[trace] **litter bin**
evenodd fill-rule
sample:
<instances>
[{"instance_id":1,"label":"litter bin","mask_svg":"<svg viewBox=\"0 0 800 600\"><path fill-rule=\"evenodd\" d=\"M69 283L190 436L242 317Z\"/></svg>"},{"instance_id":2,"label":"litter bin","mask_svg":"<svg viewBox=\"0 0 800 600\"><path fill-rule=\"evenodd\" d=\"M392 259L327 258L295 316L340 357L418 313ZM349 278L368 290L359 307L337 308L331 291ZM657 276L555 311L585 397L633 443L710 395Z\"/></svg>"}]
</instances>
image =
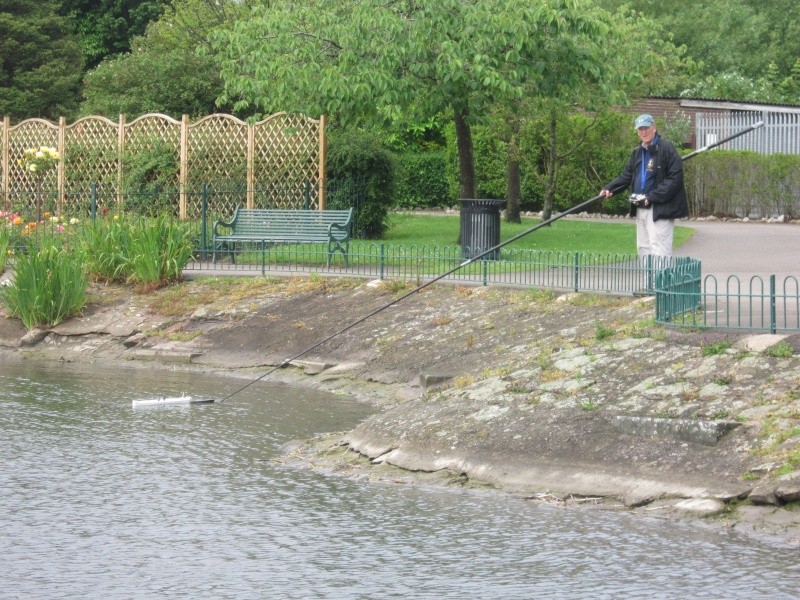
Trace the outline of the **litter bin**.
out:
<instances>
[{"instance_id":1,"label":"litter bin","mask_svg":"<svg viewBox=\"0 0 800 600\"><path fill-rule=\"evenodd\" d=\"M469 199L461 201L461 216L460 214L462 256L466 259L470 259L479 255L500 243L500 211L506 200L488 199ZM482 258L496 260L499 255L499 249L487 254Z\"/></svg>"}]
</instances>

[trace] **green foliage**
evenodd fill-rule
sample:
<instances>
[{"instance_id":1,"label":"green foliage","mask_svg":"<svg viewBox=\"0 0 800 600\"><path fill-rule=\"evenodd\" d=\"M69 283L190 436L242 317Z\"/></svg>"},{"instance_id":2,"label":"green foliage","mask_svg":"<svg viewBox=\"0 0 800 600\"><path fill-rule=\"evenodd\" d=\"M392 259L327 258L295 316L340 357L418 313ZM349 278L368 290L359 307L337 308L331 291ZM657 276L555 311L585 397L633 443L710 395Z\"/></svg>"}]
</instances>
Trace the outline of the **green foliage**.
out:
<instances>
[{"instance_id":1,"label":"green foliage","mask_svg":"<svg viewBox=\"0 0 800 600\"><path fill-rule=\"evenodd\" d=\"M86 225L81 231L80 242L85 258L85 269L91 278L98 281L113 282L121 282L126 280L127 276L125 270L125 254L130 246L131 231L127 223L119 218L98 218L92 223Z\"/></svg>"},{"instance_id":2,"label":"green foliage","mask_svg":"<svg viewBox=\"0 0 800 600\"><path fill-rule=\"evenodd\" d=\"M721 341L719 342L715 342L701 346L701 355L705 357L723 354L733 345L727 341Z\"/></svg>"},{"instance_id":3,"label":"green foliage","mask_svg":"<svg viewBox=\"0 0 800 600\"><path fill-rule=\"evenodd\" d=\"M0 114L19 120L32 117L39 117L56 120L61 116L72 116L77 108L83 68L82 54L76 38L70 34L70 24L67 18L55 14L59 3L46 0L13 0L0 5L0 63L2 67L2 84L0 88Z\"/></svg>"},{"instance_id":4,"label":"green foliage","mask_svg":"<svg viewBox=\"0 0 800 600\"><path fill-rule=\"evenodd\" d=\"M767 349L764 353L769 356L777 358L791 358L794 354L794 349L786 340L782 340L773 346Z\"/></svg>"},{"instance_id":5,"label":"green foliage","mask_svg":"<svg viewBox=\"0 0 800 600\"><path fill-rule=\"evenodd\" d=\"M613 18L583 0L532 2L528 0L494 0L474 3L461 0L419 0L414 3L367 0L345 3L312 0L302 3L278 0L255 8L250 16L229 30L218 30L212 37L226 88L221 100L235 103L235 108L257 107L266 112L285 110L314 114L326 113L340 118L397 121L423 120L445 114L454 116L461 155L459 175L461 195L474 193L474 168L469 130L493 103L514 102L528 95L563 97L594 82L603 89L603 99L622 99L613 89L622 80L636 79L635 69L614 69L612 58L620 40Z\"/></svg>"},{"instance_id":6,"label":"green foliage","mask_svg":"<svg viewBox=\"0 0 800 600\"><path fill-rule=\"evenodd\" d=\"M10 314L21 319L26 328L31 329L40 325L51 327L80 312L85 305L88 280L82 264L82 256L75 252L65 252L61 247L47 245L16 258L13 282L10 286L3 286L0 295Z\"/></svg>"},{"instance_id":7,"label":"green foliage","mask_svg":"<svg viewBox=\"0 0 800 600\"><path fill-rule=\"evenodd\" d=\"M210 57L197 56L192 50L167 48L161 51L151 47L106 60L86 76L84 90L85 101L81 108L82 115L102 115L112 119L121 114L137 116L153 112L163 113L179 119L182 114L198 117L217 112L215 101L223 89L217 70Z\"/></svg>"},{"instance_id":8,"label":"green foliage","mask_svg":"<svg viewBox=\"0 0 800 600\"><path fill-rule=\"evenodd\" d=\"M88 189L92 183L101 184L106 183L116 186L116 177L118 161L118 152L116 144L112 145L105 144L95 139L71 141L66 148L64 159L64 172L68 185L68 189L84 191Z\"/></svg>"},{"instance_id":9,"label":"green foliage","mask_svg":"<svg viewBox=\"0 0 800 600\"><path fill-rule=\"evenodd\" d=\"M356 231L368 237L381 237L387 228L387 219L393 195L394 179L393 160L391 154L374 134L352 129L336 131L331 134L327 163L329 177L341 184L345 182L363 182L365 187L365 203L358 210ZM334 196L329 204L330 208L345 208Z\"/></svg>"},{"instance_id":10,"label":"green foliage","mask_svg":"<svg viewBox=\"0 0 800 600\"><path fill-rule=\"evenodd\" d=\"M217 112L232 112L232 106L216 102L217 97L222 93L223 85L208 42L208 35L218 28L228 27L245 9L246 2L218 2L214 0L176 0L167 3L160 0L151 0L151 5L164 4L164 15L148 25L146 31L137 24L131 24L141 36L130 40L131 51L119 54L105 60L86 76L82 114L100 114L114 119L119 113L135 116L150 112L159 112L178 118L183 114L198 117ZM252 111L238 113L242 118L252 116Z\"/></svg>"},{"instance_id":11,"label":"green foliage","mask_svg":"<svg viewBox=\"0 0 800 600\"><path fill-rule=\"evenodd\" d=\"M800 215L800 156L781 154L762 155L752 152L716 150L696 157L684 165L690 212L694 215L713 215L721 217L769 216L784 215L788 218L795 218Z\"/></svg>"},{"instance_id":12,"label":"green foliage","mask_svg":"<svg viewBox=\"0 0 800 600\"><path fill-rule=\"evenodd\" d=\"M601 341L610 337L613 337L616 333L615 329L606 326L599 322L595 322L595 336L596 340Z\"/></svg>"},{"instance_id":13,"label":"green foliage","mask_svg":"<svg viewBox=\"0 0 800 600\"><path fill-rule=\"evenodd\" d=\"M126 192L125 205L126 210L144 215L154 215L175 209L175 203L170 195L165 192L176 187L179 171L179 158L177 149L169 143L159 138L154 138L146 141L143 149L126 151L123 155L122 164L123 171L122 188Z\"/></svg>"},{"instance_id":14,"label":"green foliage","mask_svg":"<svg viewBox=\"0 0 800 600\"><path fill-rule=\"evenodd\" d=\"M447 156L444 149L427 149L418 151L407 150L396 155L395 162L397 177L394 205L400 208L417 208L446 207L455 204L455 198L450 192L446 172Z\"/></svg>"},{"instance_id":15,"label":"green foliage","mask_svg":"<svg viewBox=\"0 0 800 600\"><path fill-rule=\"evenodd\" d=\"M129 274L127 278L128 282L137 284L149 289L154 289L180 279L182 270L191 259L194 245L191 231L187 225L176 221L167 215L160 215L154 218L145 219L141 218L130 221L130 245L125 250L122 270Z\"/></svg>"},{"instance_id":16,"label":"green foliage","mask_svg":"<svg viewBox=\"0 0 800 600\"><path fill-rule=\"evenodd\" d=\"M0 223L0 274L4 271L7 260L10 247L12 229L10 225L5 222L3 219Z\"/></svg>"},{"instance_id":17,"label":"green foliage","mask_svg":"<svg viewBox=\"0 0 800 600\"><path fill-rule=\"evenodd\" d=\"M64 14L71 18L75 33L79 35L80 41L87 64L91 67L96 66L105 56L129 52L131 39L135 36L143 34L148 23L158 18L170 2L166 0L72 0L64 3Z\"/></svg>"},{"instance_id":18,"label":"green foliage","mask_svg":"<svg viewBox=\"0 0 800 600\"><path fill-rule=\"evenodd\" d=\"M97 280L134 283L150 289L159 287L179 279L183 269L192 257L193 247L192 235L188 225L177 221L166 214L150 218L144 217L128 218L120 217L99 219L84 229L81 244L85 257L85 267L90 276Z\"/></svg>"},{"instance_id":19,"label":"green foliage","mask_svg":"<svg viewBox=\"0 0 800 600\"><path fill-rule=\"evenodd\" d=\"M787 78L791 78L793 66L800 56L800 20L790 17L797 12L797 0L714 0L674 3L667 8L657 0L597 0L598 4L608 9L615 9L623 4L650 17L669 35L677 46L685 48L688 55L694 59L698 72L690 81L675 80L674 84L661 90L660 95L681 95L692 97L722 98L766 102L783 102L800 104L800 94L781 85Z\"/></svg>"},{"instance_id":20,"label":"green foliage","mask_svg":"<svg viewBox=\"0 0 800 600\"><path fill-rule=\"evenodd\" d=\"M596 195L599 189L618 174L637 141L632 127L630 113L602 113L595 120L583 114L566 114L558 118L558 154L563 157L559 160L554 206L556 210L564 210ZM542 209L547 175L547 156L550 149L545 115L536 114L524 120L520 135L520 159L522 167L522 210L537 211ZM487 197L506 198L507 181L505 145L499 140L497 129L487 126L475 126L473 133L476 154L475 161L479 166L478 187ZM445 130L448 141L448 175L452 194L457 186L454 132L452 127ZM628 207L627 198L616 196L597 205L594 210L612 214L624 214Z\"/></svg>"}]
</instances>

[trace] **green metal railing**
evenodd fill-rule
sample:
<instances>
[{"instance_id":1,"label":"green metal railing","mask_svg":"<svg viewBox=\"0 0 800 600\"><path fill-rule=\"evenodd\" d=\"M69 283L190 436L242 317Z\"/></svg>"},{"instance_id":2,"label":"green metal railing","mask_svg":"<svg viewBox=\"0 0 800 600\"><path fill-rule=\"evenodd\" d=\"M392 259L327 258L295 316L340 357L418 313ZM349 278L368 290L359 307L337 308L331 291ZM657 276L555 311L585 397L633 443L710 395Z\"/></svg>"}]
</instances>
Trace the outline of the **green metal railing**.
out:
<instances>
[{"instance_id":1,"label":"green metal railing","mask_svg":"<svg viewBox=\"0 0 800 600\"><path fill-rule=\"evenodd\" d=\"M744 282L737 275L730 275L721 283L713 274L703 278L701 290L698 281L692 281L683 274L666 271L657 278L655 294L656 302L656 321L665 324L697 328L712 328L769 332L774 334L780 331L800 331L800 282L797 276L784 276L780 282L775 274L764 277L756 275Z\"/></svg>"},{"instance_id":2,"label":"green metal railing","mask_svg":"<svg viewBox=\"0 0 800 600\"><path fill-rule=\"evenodd\" d=\"M384 279L403 279L421 281L433 278L464 263L463 250L460 246L412 246L356 241L350 243L348 263L339 255L333 255L331 266L327 268L327 244L297 244L275 245L241 242L216 254L218 259L212 264L210 248L196 252L196 261L187 265L187 270L206 270L270 273L305 273L323 271L327 273ZM484 285L495 284L618 294L654 294L656 274L667 268L693 272L699 278L699 263L688 258L640 257L624 254L597 254L577 252L555 252L501 249L498 259L475 261L452 273L445 279Z\"/></svg>"},{"instance_id":3,"label":"green metal railing","mask_svg":"<svg viewBox=\"0 0 800 600\"><path fill-rule=\"evenodd\" d=\"M573 252L549 252L502 248L493 260L478 260L462 266L465 249L458 246L407 246L356 240L350 243L348 265L338 253L327 269L327 244L240 244L218 254L217 263L211 263L212 223L220 215L208 210L208 197L220 194L204 186L197 192L198 218L189 221L195 229L196 252L186 271L294 274L323 273L384 279L403 279L421 282L455 269L446 280L483 285L507 285L582 292L655 295L655 321L671 326L771 332L800 331L800 276L754 276L744 281L734 274L721 281L715 276L701 277L701 261L683 257L667 258ZM18 198L20 202L0 212L0 224L5 224L10 235L8 260L44 236L69 236L114 206L107 193L94 186L87 192L70 197L66 203L74 209L65 215L50 215L52 197L41 204L47 212L38 222L20 219L21 224L11 226L17 211L24 216L31 204L30 198ZM358 204L358 190L341 189L340 202Z\"/></svg>"}]
</instances>

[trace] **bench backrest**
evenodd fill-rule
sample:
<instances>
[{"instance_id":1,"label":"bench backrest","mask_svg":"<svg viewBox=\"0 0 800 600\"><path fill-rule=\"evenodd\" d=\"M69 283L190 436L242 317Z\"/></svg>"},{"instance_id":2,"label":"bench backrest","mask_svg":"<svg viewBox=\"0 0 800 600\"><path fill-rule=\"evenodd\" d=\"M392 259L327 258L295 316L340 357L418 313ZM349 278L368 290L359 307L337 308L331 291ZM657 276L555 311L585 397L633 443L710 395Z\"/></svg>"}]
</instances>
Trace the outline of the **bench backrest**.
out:
<instances>
[{"instance_id":1,"label":"bench backrest","mask_svg":"<svg viewBox=\"0 0 800 600\"><path fill-rule=\"evenodd\" d=\"M338 230L333 231L337 237L349 237L353 209L336 210L253 209L237 208L232 223L232 233L236 236L244 236L279 241L328 241L331 223L346 228L345 232Z\"/></svg>"}]
</instances>

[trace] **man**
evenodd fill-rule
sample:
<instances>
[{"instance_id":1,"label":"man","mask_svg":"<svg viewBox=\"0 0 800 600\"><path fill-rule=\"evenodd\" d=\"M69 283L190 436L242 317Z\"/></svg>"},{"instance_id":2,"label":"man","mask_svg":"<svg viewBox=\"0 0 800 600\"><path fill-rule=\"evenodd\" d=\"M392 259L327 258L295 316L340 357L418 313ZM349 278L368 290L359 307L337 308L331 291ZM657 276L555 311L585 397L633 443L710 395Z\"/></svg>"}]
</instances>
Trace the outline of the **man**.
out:
<instances>
[{"instance_id":1,"label":"man","mask_svg":"<svg viewBox=\"0 0 800 600\"><path fill-rule=\"evenodd\" d=\"M641 142L634 150L629 161L619 176L601 190L600 195L606 198L627 188L631 194L629 214L636 217L637 229L637 247L639 255L672 256L672 249L674 230L674 219L688 217L688 202L684 184L682 160L673 145L659 136L653 116L643 113L635 119L635 128Z\"/></svg>"}]
</instances>

